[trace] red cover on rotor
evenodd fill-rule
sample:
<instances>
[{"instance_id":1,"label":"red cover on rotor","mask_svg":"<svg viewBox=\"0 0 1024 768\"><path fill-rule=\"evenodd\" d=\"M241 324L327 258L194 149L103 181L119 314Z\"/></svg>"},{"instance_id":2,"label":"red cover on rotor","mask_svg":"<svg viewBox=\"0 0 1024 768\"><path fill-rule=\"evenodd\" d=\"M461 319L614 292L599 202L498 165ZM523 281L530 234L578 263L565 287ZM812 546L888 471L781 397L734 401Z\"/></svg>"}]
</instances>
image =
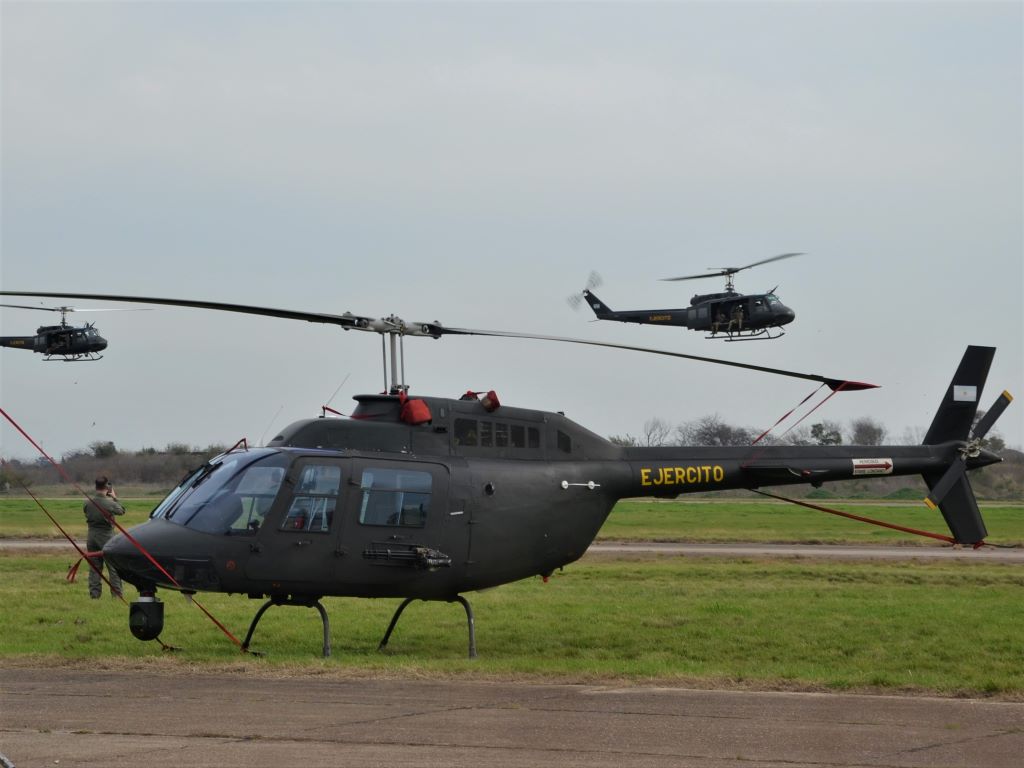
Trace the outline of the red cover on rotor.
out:
<instances>
[{"instance_id":1,"label":"red cover on rotor","mask_svg":"<svg viewBox=\"0 0 1024 768\"><path fill-rule=\"evenodd\" d=\"M404 391L400 393L399 399L401 403L400 418L402 422L414 425L418 425L432 422L432 416L428 404L423 399L409 399Z\"/></svg>"}]
</instances>

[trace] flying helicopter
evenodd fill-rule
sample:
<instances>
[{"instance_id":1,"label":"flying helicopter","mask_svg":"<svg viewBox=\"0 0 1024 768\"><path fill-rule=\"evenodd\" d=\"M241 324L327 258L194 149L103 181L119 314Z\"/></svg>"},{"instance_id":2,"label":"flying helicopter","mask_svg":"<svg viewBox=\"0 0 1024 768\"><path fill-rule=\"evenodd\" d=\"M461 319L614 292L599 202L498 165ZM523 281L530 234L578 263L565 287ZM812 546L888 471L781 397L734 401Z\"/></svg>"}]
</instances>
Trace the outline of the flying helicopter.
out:
<instances>
[{"instance_id":1,"label":"flying helicopter","mask_svg":"<svg viewBox=\"0 0 1024 768\"><path fill-rule=\"evenodd\" d=\"M358 396L351 418L312 418L292 423L261 448L239 445L197 467L157 505L146 522L110 540L102 554L141 594L129 612L129 628L139 640L157 639L164 628L158 589L236 593L263 601L241 646L248 649L261 616L272 606L316 607L323 622L323 656L330 655L329 620L320 600L327 595L402 599L379 645L385 648L404 610L415 600L458 602L466 612L470 657L476 656L474 615L465 594L538 575L544 577L582 557L617 501L627 497L671 498L688 493L842 481L870 475L921 475L929 489L926 505L939 509L955 543L980 547L988 534L966 473L1003 460L980 443L1013 398L1006 391L971 429L995 349L970 345L964 354L921 445L858 446L626 447L614 444L558 413L509 406L492 391L452 397L411 396L404 380L404 338L471 335L534 339L646 352L815 381L835 392L872 388L873 384L622 344L512 332L449 327L436 322L410 323L399 318L325 314L223 303L147 297L3 291L0 295L34 295L183 306L310 321L379 334L391 352L385 355L385 393Z\"/></svg>"},{"instance_id":2,"label":"flying helicopter","mask_svg":"<svg viewBox=\"0 0 1024 768\"><path fill-rule=\"evenodd\" d=\"M740 267L721 267L708 274L663 278L664 281L679 281L726 276L725 292L693 295L688 308L628 310L613 310L594 294L593 288L599 287L600 278L593 272L583 291L570 297L570 303L575 306L584 299L599 320L682 327L707 333L705 338L728 341L776 339L785 334L781 327L795 321L795 312L781 302L773 289L761 294L741 294L735 291L734 274L759 265L803 255L802 253L784 253Z\"/></svg>"},{"instance_id":3,"label":"flying helicopter","mask_svg":"<svg viewBox=\"0 0 1024 768\"><path fill-rule=\"evenodd\" d=\"M94 324L88 323L81 327L77 327L67 324L67 313L79 311L103 311L86 309L80 310L70 306L48 307L8 304L0 304L1 307L57 312L61 314L60 325L42 326L37 329L35 336L0 336L0 347L24 349L43 354L46 361L61 360L67 362L100 360L103 355L97 354L107 348L108 342L99 333Z\"/></svg>"}]
</instances>

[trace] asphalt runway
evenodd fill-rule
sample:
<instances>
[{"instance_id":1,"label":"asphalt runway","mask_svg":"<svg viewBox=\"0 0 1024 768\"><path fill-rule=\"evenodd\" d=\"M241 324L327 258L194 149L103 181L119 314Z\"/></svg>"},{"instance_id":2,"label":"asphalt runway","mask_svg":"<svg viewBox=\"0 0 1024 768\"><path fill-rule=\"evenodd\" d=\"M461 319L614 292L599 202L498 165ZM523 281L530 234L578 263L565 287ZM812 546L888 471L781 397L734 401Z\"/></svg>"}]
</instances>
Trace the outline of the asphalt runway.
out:
<instances>
[{"instance_id":1,"label":"asphalt runway","mask_svg":"<svg viewBox=\"0 0 1024 768\"><path fill-rule=\"evenodd\" d=\"M247 767L392 766L471 768L558 766L597 768L667 767L830 768L874 766L889 768L1018 768L1024 749L1024 703L952 699L633 687L311 677L263 678L240 674L181 673L0 667L0 751L15 767L72 766L167 768L185 766Z\"/></svg>"}]
</instances>

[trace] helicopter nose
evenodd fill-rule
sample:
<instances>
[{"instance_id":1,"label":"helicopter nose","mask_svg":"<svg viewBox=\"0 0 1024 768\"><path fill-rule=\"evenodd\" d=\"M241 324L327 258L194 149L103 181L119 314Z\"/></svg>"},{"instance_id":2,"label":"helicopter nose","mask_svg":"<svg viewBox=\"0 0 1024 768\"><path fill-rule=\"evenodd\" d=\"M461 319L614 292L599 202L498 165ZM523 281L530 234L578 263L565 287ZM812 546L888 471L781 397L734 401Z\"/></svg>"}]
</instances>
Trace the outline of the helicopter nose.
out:
<instances>
[{"instance_id":1,"label":"helicopter nose","mask_svg":"<svg viewBox=\"0 0 1024 768\"><path fill-rule=\"evenodd\" d=\"M155 585L190 590L218 590L219 580L210 555L207 542L196 541L196 537L202 535L163 520L152 520L129 530L133 541L123 534L111 538L103 548L103 556L122 578L142 590L152 589Z\"/></svg>"},{"instance_id":2,"label":"helicopter nose","mask_svg":"<svg viewBox=\"0 0 1024 768\"><path fill-rule=\"evenodd\" d=\"M101 351L107 348L108 344L107 340L102 337L97 337L95 344L97 351Z\"/></svg>"},{"instance_id":3,"label":"helicopter nose","mask_svg":"<svg viewBox=\"0 0 1024 768\"><path fill-rule=\"evenodd\" d=\"M781 307L775 314L778 324L781 325L789 324L795 320L795 312L791 309L787 307Z\"/></svg>"}]
</instances>

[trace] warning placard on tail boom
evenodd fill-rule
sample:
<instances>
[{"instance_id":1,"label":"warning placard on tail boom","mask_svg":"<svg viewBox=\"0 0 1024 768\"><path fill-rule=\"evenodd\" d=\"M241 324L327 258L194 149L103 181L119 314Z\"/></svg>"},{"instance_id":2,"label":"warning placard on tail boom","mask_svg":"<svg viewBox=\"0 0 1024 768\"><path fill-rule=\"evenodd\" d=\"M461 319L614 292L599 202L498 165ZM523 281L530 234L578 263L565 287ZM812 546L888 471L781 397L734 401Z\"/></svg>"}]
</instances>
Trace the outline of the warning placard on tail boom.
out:
<instances>
[{"instance_id":1,"label":"warning placard on tail boom","mask_svg":"<svg viewBox=\"0 0 1024 768\"><path fill-rule=\"evenodd\" d=\"M977 402L977 387L969 385L959 385L953 384L953 400L956 402Z\"/></svg>"},{"instance_id":2,"label":"warning placard on tail boom","mask_svg":"<svg viewBox=\"0 0 1024 768\"><path fill-rule=\"evenodd\" d=\"M871 458L867 459L852 459L854 476L869 475L885 475L892 474L893 463L891 458Z\"/></svg>"}]
</instances>

